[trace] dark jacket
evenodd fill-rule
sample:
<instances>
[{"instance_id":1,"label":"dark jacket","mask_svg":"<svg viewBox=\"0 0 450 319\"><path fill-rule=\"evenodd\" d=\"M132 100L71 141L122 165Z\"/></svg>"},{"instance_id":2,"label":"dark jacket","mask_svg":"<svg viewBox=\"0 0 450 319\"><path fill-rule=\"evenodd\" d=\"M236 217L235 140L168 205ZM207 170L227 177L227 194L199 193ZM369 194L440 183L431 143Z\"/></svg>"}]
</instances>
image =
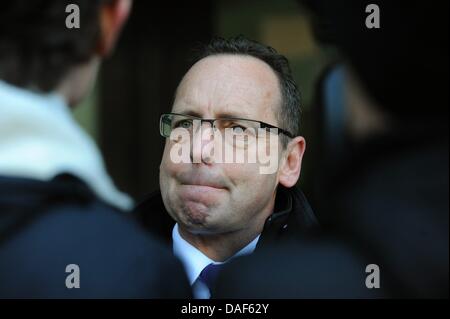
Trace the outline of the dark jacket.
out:
<instances>
[{"instance_id":1,"label":"dark jacket","mask_svg":"<svg viewBox=\"0 0 450 319\"><path fill-rule=\"evenodd\" d=\"M404 134L392 134L369 141L349 153L353 155L323 190L322 213L330 219L328 223L321 219L324 230L328 235L297 242L292 246L244 257L233 262L221 273L218 280L216 298L370 298L389 297L412 298L448 298L449 237L448 233L449 217L449 178L448 138L441 134L434 138L430 135L422 134L411 139ZM368 264L375 264L379 267L380 289L367 289L366 282L370 272L365 272Z\"/></svg>"},{"instance_id":2,"label":"dark jacket","mask_svg":"<svg viewBox=\"0 0 450 319\"><path fill-rule=\"evenodd\" d=\"M295 187L289 189L279 186L277 193L274 212L266 221L260 238L257 245L257 251L263 247L267 247L277 243L281 240L286 241L316 230L318 227L318 223L313 211L308 202L304 194L299 189ZM172 242L172 232L175 222L170 216L166 210L162 200L161 193L158 191L151 194L136 207L134 212L140 222L150 233L164 241L170 246Z\"/></svg>"},{"instance_id":3,"label":"dark jacket","mask_svg":"<svg viewBox=\"0 0 450 319\"><path fill-rule=\"evenodd\" d=\"M61 176L49 182L0 176L0 298L181 298L190 296L190 289L181 265L163 246L152 239L134 222L125 214L99 200L85 184L72 176ZM66 265L77 264L80 270L80 288L67 289L66 278L71 274L66 272Z\"/></svg>"}]
</instances>

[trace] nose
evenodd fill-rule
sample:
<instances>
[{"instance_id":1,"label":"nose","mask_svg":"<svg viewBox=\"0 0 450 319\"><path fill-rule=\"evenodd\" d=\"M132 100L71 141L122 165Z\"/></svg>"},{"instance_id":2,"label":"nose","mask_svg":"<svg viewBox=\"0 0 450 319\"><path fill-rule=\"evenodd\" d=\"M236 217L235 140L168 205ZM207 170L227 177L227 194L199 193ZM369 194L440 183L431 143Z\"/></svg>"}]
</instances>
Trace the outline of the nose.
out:
<instances>
[{"instance_id":1,"label":"nose","mask_svg":"<svg viewBox=\"0 0 450 319\"><path fill-rule=\"evenodd\" d=\"M191 159L192 163L203 163L208 164L212 163L213 158L211 153L213 146L214 135L213 124L209 122L202 122L201 125L197 124L197 128L194 124L194 132L192 137L191 154Z\"/></svg>"}]
</instances>

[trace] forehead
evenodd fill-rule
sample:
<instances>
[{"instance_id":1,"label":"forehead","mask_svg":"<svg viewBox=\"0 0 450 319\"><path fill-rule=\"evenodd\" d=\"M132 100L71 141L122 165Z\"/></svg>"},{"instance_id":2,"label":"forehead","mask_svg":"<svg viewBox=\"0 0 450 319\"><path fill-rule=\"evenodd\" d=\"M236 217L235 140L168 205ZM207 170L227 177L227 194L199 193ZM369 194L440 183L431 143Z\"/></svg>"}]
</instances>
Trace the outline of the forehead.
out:
<instances>
[{"instance_id":1,"label":"forehead","mask_svg":"<svg viewBox=\"0 0 450 319\"><path fill-rule=\"evenodd\" d=\"M276 119L275 115L281 103L281 96L278 79L271 67L264 62L254 57L241 55L215 55L203 59L198 62L190 69L181 82L178 88L172 112L181 113L187 113L205 118L214 117L239 117L274 122Z\"/></svg>"}]
</instances>

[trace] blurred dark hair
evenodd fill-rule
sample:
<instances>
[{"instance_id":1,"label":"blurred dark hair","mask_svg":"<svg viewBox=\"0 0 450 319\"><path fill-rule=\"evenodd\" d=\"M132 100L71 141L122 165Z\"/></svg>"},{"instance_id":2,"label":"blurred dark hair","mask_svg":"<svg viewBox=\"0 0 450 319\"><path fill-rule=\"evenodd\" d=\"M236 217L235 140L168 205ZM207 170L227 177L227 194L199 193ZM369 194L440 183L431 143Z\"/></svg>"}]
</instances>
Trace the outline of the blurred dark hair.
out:
<instances>
[{"instance_id":1,"label":"blurred dark hair","mask_svg":"<svg viewBox=\"0 0 450 319\"><path fill-rule=\"evenodd\" d=\"M209 56L224 54L230 54L252 56L264 62L269 65L278 77L280 86L282 101L277 117L279 124L281 128L288 131L296 137L299 133L300 119L301 115L300 98L300 92L293 78L291 70L287 58L280 54L273 48L249 39L241 35L233 38L226 39L219 37L213 38L211 42L199 49L198 54L194 60L194 64L200 60ZM289 140L284 134L280 134L283 146L286 146Z\"/></svg>"},{"instance_id":2,"label":"blurred dark hair","mask_svg":"<svg viewBox=\"0 0 450 319\"><path fill-rule=\"evenodd\" d=\"M77 64L88 61L93 54L100 29L100 8L103 3L110 2L110 0L6 0L1 3L0 16L0 79L20 87L31 87L46 92L54 89L70 69ZM65 7L70 4L77 4L80 9L80 29L67 29L65 21L68 15Z\"/></svg>"},{"instance_id":3,"label":"blurred dark hair","mask_svg":"<svg viewBox=\"0 0 450 319\"><path fill-rule=\"evenodd\" d=\"M383 109L398 121L412 119L420 121L429 118L448 121L448 55L448 23L449 1L399 1L376 0L372 1L350 0L298 0L311 14L314 33L321 42L336 47L350 63L367 91ZM370 14L365 12L366 6L373 3L378 4L380 11L380 29L368 29L365 25L366 17Z\"/></svg>"}]
</instances>

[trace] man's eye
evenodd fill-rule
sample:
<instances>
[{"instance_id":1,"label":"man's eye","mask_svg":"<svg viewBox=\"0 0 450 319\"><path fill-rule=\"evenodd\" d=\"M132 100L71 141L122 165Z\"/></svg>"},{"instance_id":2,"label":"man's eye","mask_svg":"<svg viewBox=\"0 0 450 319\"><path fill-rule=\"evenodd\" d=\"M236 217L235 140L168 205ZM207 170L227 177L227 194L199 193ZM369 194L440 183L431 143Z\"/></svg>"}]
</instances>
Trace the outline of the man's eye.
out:
<instances>
[{"instance_id":1,"label":"man's eye","mask_svg":"<svg viewBox=\"0 0 450 319\"><path fill-rule=\"evenodd\" d=\"M176 128L183 128L188 129L192 127L192 121L190 120L182 120L177 122L176 122L174 126Z\"/></svg>"},{"instance_id":2,"label":"man's eye","mask_svg":"<svg viewBox=\"0 0 450 319\"><path fill-rule=\"evenodd\" d=\"M238 134L243 134L246 129L246 127L239 125L234 125L230 127L233 129L233 133Z\"/></svg>"}]
</instances>

